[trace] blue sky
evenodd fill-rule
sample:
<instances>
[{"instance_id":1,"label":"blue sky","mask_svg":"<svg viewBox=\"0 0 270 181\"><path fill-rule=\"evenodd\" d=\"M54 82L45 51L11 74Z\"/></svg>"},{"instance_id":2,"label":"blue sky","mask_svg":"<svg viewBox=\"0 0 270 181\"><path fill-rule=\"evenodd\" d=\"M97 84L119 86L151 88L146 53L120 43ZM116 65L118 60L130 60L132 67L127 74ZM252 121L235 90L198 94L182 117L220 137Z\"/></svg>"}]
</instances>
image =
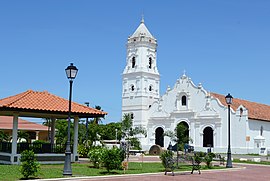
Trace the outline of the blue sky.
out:
<instances>
[{"instance_id":1,"label":"blue sky","mask_svg":"<svg viewBox=\"0 0 270 181\"><path fill-rule=\"evenodd\" d=\"M61 97L68 99L69 84L65 74L64 70L72 61L79 70L77 77L74 82L73 101L80 103L89 101L91 106L99 105L109 113L103 123L119 121L121 117L121 100L122 82L121 75L125 65L127 37L133 33L140 23L141 15L144 14L145 24L158 41L158 49L157 56L158 68L161 75L161 95L169 84L172 87L185 69L187 74L195 84L202 83L206 90L222 94L230 93L235 97L261 103L270 104L269 91L270 86L269 81L270 73L269 69L270 51L270 0L174 0L169 1L147 0L106 0L92 1L88 0L24 1L17 1L0 1L0 52L1 76L0 99L9 96L31 89L38 91L46 90Z\"/></svg>"}]
</instances>

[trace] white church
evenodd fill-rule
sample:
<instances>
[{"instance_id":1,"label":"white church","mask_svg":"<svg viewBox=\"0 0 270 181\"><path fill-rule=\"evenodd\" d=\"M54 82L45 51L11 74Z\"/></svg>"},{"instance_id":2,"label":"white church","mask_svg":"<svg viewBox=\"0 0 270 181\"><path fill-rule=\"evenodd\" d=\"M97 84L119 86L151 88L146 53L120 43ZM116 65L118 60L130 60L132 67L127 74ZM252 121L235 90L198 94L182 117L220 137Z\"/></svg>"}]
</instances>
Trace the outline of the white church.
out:
<instances>
[{"instance_id":1,"label":"white church","mask_svg":"<svg viewBox=\"0 0 270 181\"><path fill-rule=\"evenodd\" d=\"M195 85L190 78L184 74L176 82L172 88L168 87L164 95L160 95L160 77L156 52L157 48L157 41L154 36L150 33L142 19L141 23L134 33L128 38L127 47L126 65L122 75L122 115L128 113L132 115L134 127L141 126L147 130L147 137L143 136L139 136L143 150L149 150L152 145L159 145L165 149L169 146L170 137L163 136L163 133L168 130L174 130L179 123L183 123L188 129L188 136L193 140L188 143L193 145L196 151L206 151L207 148L212 147L212 151L219 153L226 153L228 146L228 106L225 100L225 95L222 95L206 91L201 84ZM270 152L270 106L263 104L248 101L234 98L230 111L230 124L231 150L233 154L243 154L252 153L267 154L267 148Z\"/></svg>"}]
</instances>

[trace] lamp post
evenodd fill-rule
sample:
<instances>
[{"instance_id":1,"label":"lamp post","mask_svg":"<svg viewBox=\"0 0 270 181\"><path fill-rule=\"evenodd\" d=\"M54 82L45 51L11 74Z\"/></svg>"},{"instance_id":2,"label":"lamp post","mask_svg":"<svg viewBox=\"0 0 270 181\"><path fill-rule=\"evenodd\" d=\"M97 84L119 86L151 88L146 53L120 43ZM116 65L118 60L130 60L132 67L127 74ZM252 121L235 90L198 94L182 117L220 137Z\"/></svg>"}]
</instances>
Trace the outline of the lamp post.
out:
<instances>
[{"instance_id":1,"label":"lamp post","mask_svg":"<svg viewBox=\"0 0 270 181\"><path fill-rule=\"evenodd\" d=\"M117 143L117 135L118 129L117 128L115 129L116 135L116 145Z\"/></svg>"},{"instance_id":2,"label":"lamp post","mask_svg":"<svg viewBox=\"0 0 270 181\"><path fill-rule=\"evenodd\" d=\"M168 150L171 151L172 151L172 145L170 141L169 143Z\"/></svg>"},{"instance_id":3,"label":"lamp post","mask_svg":"<svg viewBox=\"0 0 270 181\"><path fill-rule=\"evenodd\" d=\"M71 110L71 104L72 92L72 88L73 78L74 80L77 74L78 70L72 63L65 69L67 77L68 78L70 83L69 98L69 102L68 119L68 136L66 146L65 156L65 160L63 174L65 176L72 176L71 161L71 157L70 140L70 134Z\"/></svg>"},{"instance_id":4,"label":"lamp post","mask_svg":"<svg viewBox=\"0 0 270 181\"><path fill-rule=\"evenodd\" d=\"M232 168L231 152L230 136L230 105L232 104L233 98L230 94L230 92L225 98L226 102L228 106L228 144L227 159L226 168Z\"/></svg>"},{"instance_id":5,"label":"lamp post","mask_svg":"<svg viewBox=\"0 0 270 181\"><path fill-rule=\"evenodd\" d=\"M87 142L88 138L88 116L86 119L86 132L85 139ZM85 104L88 108L89 106L89 102L85 102Z\"/></svg>"}]
</instances>

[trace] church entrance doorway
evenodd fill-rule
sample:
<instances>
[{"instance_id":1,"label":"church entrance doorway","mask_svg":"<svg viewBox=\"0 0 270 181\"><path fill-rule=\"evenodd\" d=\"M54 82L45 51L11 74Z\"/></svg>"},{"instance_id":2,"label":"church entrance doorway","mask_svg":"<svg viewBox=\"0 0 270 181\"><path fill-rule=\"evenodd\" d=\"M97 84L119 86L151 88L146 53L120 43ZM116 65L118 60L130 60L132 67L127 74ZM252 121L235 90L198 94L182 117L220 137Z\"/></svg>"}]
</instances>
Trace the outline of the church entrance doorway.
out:
<instances>
[{"instance_id":1,"label":"church entrance doorway","mask_svg":"<svg viewBox=\"0 0 270 181\"><path fill-rule=\"evenodd\" d=\"M155 144L160 146L163 147L164 147L164 134L163 136L164 132L163 128L159 127L155 130Z\"/></svg>"},{"instance_id":2,"label":"church entrance doorway","mask_svg":"<svg viewBox=\"0 0 270 181\"><path fill-rule=\"evenodd\" d=\"M214 147L213 140L213 129L210 127L206 127L203 132L203 147Z\"/></svg>"},{"instance_id":3,"label":"church entrance doorway","mask_svg":"<svg viewBox=\"0 0 270 181\"><path fill-rule=\"evenodd\" d=\"M187 123L183 121L178 124L177 125L176 129L177 137L179 140L179 144L180 144L184 145L189 143L189 127Z\"/></svg>"}]
</instances>

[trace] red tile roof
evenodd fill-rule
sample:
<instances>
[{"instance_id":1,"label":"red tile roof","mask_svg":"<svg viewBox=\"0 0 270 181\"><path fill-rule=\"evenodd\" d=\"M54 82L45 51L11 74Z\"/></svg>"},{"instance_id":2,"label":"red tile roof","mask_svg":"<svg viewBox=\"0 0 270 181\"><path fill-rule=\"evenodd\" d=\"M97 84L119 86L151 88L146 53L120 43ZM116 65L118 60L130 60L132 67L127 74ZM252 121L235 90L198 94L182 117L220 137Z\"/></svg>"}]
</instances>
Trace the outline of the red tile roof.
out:
<instances>
[{"instance_id":1,"label":"red tile roof","mask_svg":"<svg viewBox=\"0 0 270 181\"><path fill-rule=\"evenodd\" d=\"M68 105L69 101L66 99L57 96L50 93L46 91L41 92L29 90L28 91L12 96L2 99L0 99L0 111L2 109L1 108L6 109L13 109L27 111L31 112L32 111L54 113L52 112L68 113ZM92 108L73 102L72 103L72 114L86 115L98 116L102 117L108 113Z\"/></svg>"},{"instance_id":2,"label":"red tile roof","mask_svg":"<svg viewBox=\"0 0 270 181\"><path fill-rule=\"evenodd\" d=\"M19 118L18 121L18 130L27 130L44 131L48 131L48 127L43 125L42 125L32 122L27 121ZM12 130L13 128L13 117L7 116L0 116L0 130Z\"/></svg>"},{"instance_id":3,"label":"red tile roof","mask_svg":"<svg viewBox=\"0 0 270 181\"><path fill-rule=\"evenodd\" d=\"M236 98L233 99L233 103L231 106L233 110L235 110L241 105L245 107L248 111L248 115L249 119L262 120L266 121L270 121L270 106L268 105L252 102L249 101ZM216 98L225 106L227 106L227 104L225 100L225 96L223 95L218 94L214 93L211 93L212 96Z\"/></svg>"}]
</instances>

